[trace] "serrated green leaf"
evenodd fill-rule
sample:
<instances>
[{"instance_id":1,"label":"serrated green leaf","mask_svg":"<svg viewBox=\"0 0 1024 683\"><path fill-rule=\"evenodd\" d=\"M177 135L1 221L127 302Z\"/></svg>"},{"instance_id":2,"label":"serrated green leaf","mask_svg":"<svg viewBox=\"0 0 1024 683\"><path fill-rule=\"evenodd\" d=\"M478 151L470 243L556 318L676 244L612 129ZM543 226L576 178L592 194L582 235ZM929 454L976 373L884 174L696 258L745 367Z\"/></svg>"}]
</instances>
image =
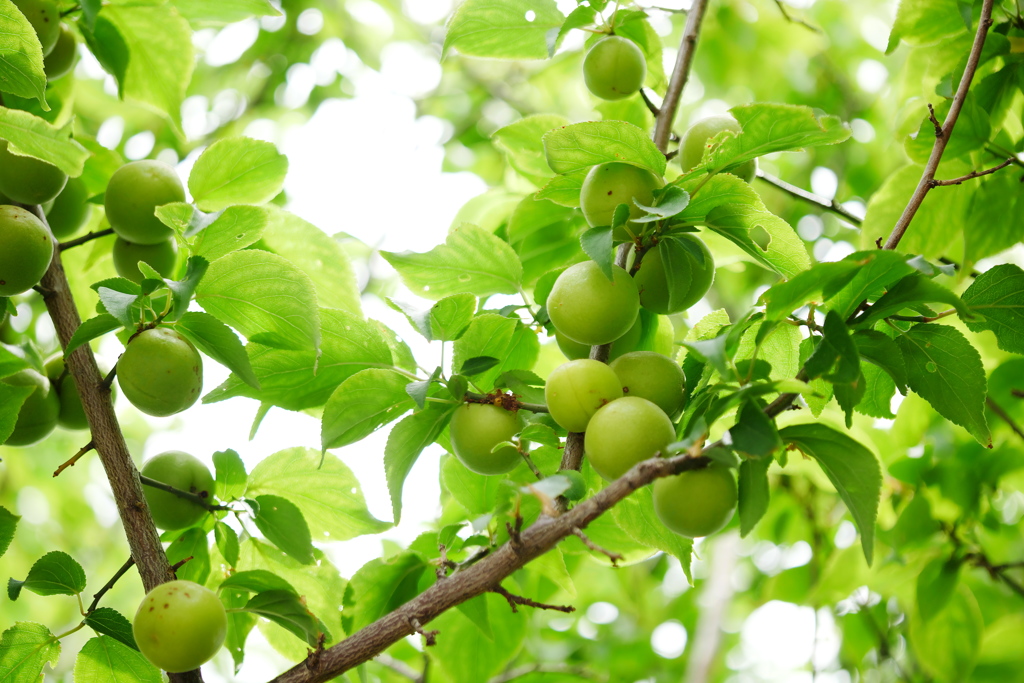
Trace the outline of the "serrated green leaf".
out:
<instances>
[{"instance_id":1,"label":"serrated green leaf","mask_svg":"<svg viewBox=\"0 0 1024 683\"><path fill-rule=\"evenodd\" d=\"M860 267L855 260L844 259L836 262L815 263L810 269L800 273L788 280L775 284L762 294L760 301L766 303L766 317L770 320L780 320L807 303L813 301L822 294L823 289L838 282L846 282L852 273Z\"/></svg>"},{"instance_id":2,"label":"serrated green leaf","mask_svg":"<svg viewBox=\"0 0 1024 683\"><path fill-rule=\"evenodd\" d=\"M221 138L212 144L199 156L189 176L188 187L198 208L204 211L219 211L236 204L260 205L272 199L281 191L288 168L288 158L279 152L273 143L243 137Z\"/></svg>"},{"instance_id":3,"label":"serrated green leaf","mask_svg":"<svg viewBox=\"0 0 1024 683\"><path fill-rule=\"evenodd\" d=\"M43 55L41 45L34 29L27 19L11 0L0 0L0 83L3 91L27 98L37 98L44 110L50 110L45 98L46 78L43 68Z\"/></svg>"},{"instance_id":4,"label":"serrated green leaf","mask_svg":"<svg viewBox=\"0 0 1024 683\"><path fill-rule=\"evenodd\" d=\"M613 226L591 228L579 236L582 250L600 267L602 273L612 282L613 276ZM617 219L620 213L618 210L622 205L616 208L615 214ZM624 212L628 216L628 209Z\"/></svg>"},{"instance_id":5,"label":"serrated green leaf","mask_svg":"<svg viewBox=\"0 0 1024 683\"><path fill-rule=\"evenodd\" d=\"M738 412L736 424L728 430L731 447L738 452L747 454L755 458L764 458L782 447L782 442L774 421L765 414L762 408L756 401L746 400Z\"/></svg>"},{"instance_id":6,"label":"serrated green leaf","mask_svg":"<svg viewBox=\"0 0 1024 683\"><path fill-rule=\"evenodd\" d=\"M956 0L902 0L899 4L894 24L889 37L886 55L894 51L901 41L915 46L931 44L944 38L964 32L965 28Z\"/></svg>"},{"instance_id":7,"label":"serrated green leaf","mask_svg":"<svg viewBox=\"0 0 1024 683\"><path fill-rule=\"evenodd\" d=\"M427 319L431 332L431 339L442 341L454 341L461 336L469 324L477 308L477 300L475 296L466 293L449 296L438 301L428 311Z\"/></svg>"},{"instance_id":8,"label":"serrated green leaf","mask_svg":"<svg viewBox=\"0 0 1024 683\"><path fill-rule=\"evenodd\" d=\"M255 500L259 503L260 511L254 518L254 523L266 538L290 556L304 564L311 564L314 558L310 531L300 509L289 500L279 495L256 495Z\"/></svg>"},{"instance_id":9,"label":"serrated green leaf","mask_svg":"<svg viewBox=\"0 0 1024 683\"><path fill-rule=\"evenodd\" d=\"M968 680L976 662L984 628L984 620L976 599L966 585L960 585L944 610L929 621L911 617L908 631L910 647L925 673L942 683L955 683Z\"/></svg>"},{"instance_id":10,"label":"serrated green leaf","mask_svg":"<svg viewBox=\"0 0 1024 683\"><path fill-rule=\"evenodd\" d=\"M554 0L503 0L497 3L490 0L466 0L457 9L448 23L442 54L446 55L451 48L467 56L508 59L546 59L548 55L547 34L558 30L565 18L558 9Z\"/></svg>"},{"instance_id":11,"label":"serrated green leaf","mask_svg":"<svg viewBox=\"0 0 1024 683\"><path fill-rule=\"evenodd\" d=\"M680 562L685 573L689 577L693 544L692 539L681 536L669 530L656 516L650 487L642 487L613 507L612 517L629 537L642 545L666 552L676 557Z\"/></svg>"},{"instance_id":12,"label":"serrated green leaf","mask_svg":"<svg viewBox=\"0 0 1024 683\"><path fill-rule=\"evenodd\" d=\"M110 636L132 649L137 651L138 647L134 638L132 624L125 616L110 607L99 607L88 614L85 618L85 624L100 634Z\"/></svg>"},{"instance_id":13,"label":"serrated green leaf","mask_svg":"<svg viewBox=\"0 0 1024 683\"><path fill-rule=\"evenodd\" d=\"M902 278L915 272L914 268L907 263L905 255L886 250L876 250L872 252L856 252L843 260L857 264L857 268L850 280L832 279L823 289L823 295L830 309L834 311L845 321L853 314L864 300L878 296L888 287Z\"/></svg>"},{"instance_id":14,"label":"serrated green leaf","mask_svg":"<svg viewBox=\"0 0 1024 683\"><path fill-rule=\"evenodd\" d=\"M38 117L23 111L0 107L0 138L9 141L9 150L41 159L56 166L62 171L73 177L81 175L89 152L79 143L72 138L71 122L59 128Z\"/></svg>"},{"instance_id":15,"label":"serrated green leaf","mask_svg":"<svg viewBox=\"0 0 1024 683\"><path fill-rule=\"evenodd\" d=\"M326 403L323 414L321 440L323 449L342 447L359 441L412 408L414 403L405 390L410 381L406 376L391 370L379 369L365 369L353 375L341 383Z\"/></svg>"},{"instance_id":16,"label":"serrated green leaf","mask_svg":"<svg viewBox=\"0 0 1024 683\"><path fill-rule=\"evenodd\" d=\"M449 634L449 638L438 637L437 643L431 650L432 660L447 680L465 682L481 682L490 680L504 669L520 650L529 630L529 620L523 618L522 609L519 614L512 613L503 597L493 594L485 594L482 598L487 604L487 611L490 628L494 635L493 640L472 620L460 610L450 610L432 623L430 628Z\"/></svg>"},{"instance_id":17,"label":"serrated green leaf","mask_svg":"<svg viewBox=\"0 0 1024 683\"><path fill-rule=\"evenodd\" d=\"M817 423L789 426L779 431L782 439L816 460L837 490L849 510L860 533L862 548L868 564L872 563L874 544L874 528L879 504L882 476L880 464L873 453L854 439L823 424Z\"/></svg>"},{"instance_id":18,"label":"serrated green leaf","mask_svg":"<svg viewBox=\"0 0 1024 683\"><path fill-rule=\"evenodd\" d=\"M15 683L39 681L42 677L44 668L48 663L51 668L56 667L61 652L60 641L56 639L47 627L40 624L21 621L5 630L0 638L0 680Z\"/></svg>"},{"instance_id":19,"label":"serrated green leaf","mask_svg":"<svg viewBox=\"0 0 1024 683\"><path fill-rule=\"evenodd\" d=\"M549 181L551 172L545 157L542 138L545 133L559 127L569 124L568 119L558 115L545 114L528 116L498 130L492 135L493 144L505 153L509 163L518 173L538 187L542 187Z\"/></svg>"},{"instance_id":20,"label":"serrated green leaf","mask_svg":"<svg viewBox=\"0 0 1024 683\"><path fill-rule=\"evenodd\" d=\"M744 460L739 467L738 478L738 510L740 521L740 532L742 537L746 537L753 529L767 511L770 499L770 488L766 472L773 461L770 457L750 460Z\"/></svg>"},{"instance_id":21,"label":"serrated green leaf","mask_svg":"<svg viewBox=\"0 0 1024 683\"><path fill-rule=\"evenodd\" d=\"M991 438L984 410L986 393L986 376L979 353L961 333L952 327L931 323L916 325L895 340L902 353L907 370L908 386L916 393L929 402L936 411L950 421L963 427L983 445L990 445Z\"/></svg>"},{"instance_id":22,"label":"serrated green leaf","mask_svg":"<svg viewBox=\"0 0 1024 683\"><path fill-rule=\"evenodd\" d=\"M223 523L219 522L214 526L215 540L219 552L229 566L233 567L237 564L239 556L239 543L238 534L229 526Z\"/></svg>"},{"instance_id":23,"label":"serrated green leaf","mask_svg":"<svg viewBox=\"0 0 1024 683\"><path fill-rule=\"evenodd\" d=\"M245 494L247 486L247 476L244 463L236 451L229 449L224 451L214 452L213 459L215 468L218 497L222 500L230 500L239 499Z\"/></svg>"},{"instance_id":24,"label":"serrated green leaf","mask_svg":"<svg viewBox=\"0 0 1024 683\"><path fill-rule=\"evenodd\" d=\"M857 381L860 375L859 351L841 317L834 311L828 311L823 328L823 334L813 352L804 365L805 370L809 378L824 377L835 383L852 383Z\"/></svg>"},{"instance_id":25,"label":"serrated green leaf","mask_svg":"<svg viewBox=\"0 0 1024 683\"><path fill-rule=\"evenodd\" d=\"M85 572L79 563L66 553L61 551L51 551L35 562L29 572L25 580L17 582L18 586L10 596L13 601L17 598L17 594L23 588L42 596L57 595L72 595L79 594L85 589L86 581ZM11 589L9 585L9 594Z\"/></svg>"},{"instance_id":26,"label":"serrated green leaf","mask_svg":"<svg viewBox=\"0 0 1024 683\"><path fill-rule=\"evenodd\" d=\"M389 493L391 497L395 525L399 524L402 508L402 492L406 478L419 456L426 447L435 441L447 425L455 409L453 405L432 403L428 407L405 418L396 424L389 435L385 449L384 464Z\"/></svg>"},{"instance_id":27,"label":"serrated green leaf","mask_svg":"<svg viewBox=\"0 0 1024 683\"><path fill-rule=\"evenodd\" d=\"M353 633L402 605L417 594L417 586L420 575L428 568L419 554L402 553L389 559L375 559L360 568L350 581L343 600L343 622L346 632Z\"/></svg>"},{"instance_id":28,"label":"serrated green leaf","mask_svg":"<svg viewBox=\"0 0 1024 683\"><path fill-rule=\"evenodd\" d=\"M913 274L903 278L889 289L884 295L875 302L864 317L857 320L857 324L868 325L887 316L896 314L901 310L914 304L938 302L949 304L954 307L962 318L972 318L970 311L963 301L955 293L923 275Z\"/></svg>"},{"instance_id":29,"label":"serrated green leaf","mask_svg":"<svg viewBox=\"0 0 1024 683\"><path fill-rule=\"evenodd\" d=\"M1024 354L1024 270L1013 264L1002 264L982 273L963 294L963 301L973 313L980 315L980 319L966 321L968 328L976 332L990 329L995 335L999 348L1013 353Z\"/></svg>"},{"instance_id":30,"label":"serrated green leaf","mask_svg":"<svg viewBox=\"0 0 1024 683\"><path fill-rule=\"evenodd\" d=\"M623 121L599 121L574 124L553 129L544 135L543 140L547 163L555 173L570 175L588 171L592 166L607 162L628 163L648 170L659 176L664 175L666 170L665 156L657 148L645 130Z\"/></svg>"},{"instance_id":31,"label":"serrated green leaf","mask_svg":"<svg viewBox=\"0 0 1024 683\"><path fill-rule=\"evenodd\" d=\"M206 223L200 231L182 230L187 235L195 234L190 250L193 255L202 256L211 262L235 251L246 248L261 239L270 221L270 215L266 208L253 206L229 206L223 211L212 214L206 214L194 209L186 228L193 228L202 223ZM168 205L157 209L158 218L162 212L167 213ZM199 216L203 219L197 223Z\"/></svg>"},{"instance_id":32,"label":"serrated green leaf","mask_svg":"<svg viewBox=\"0 0 1024 683\"><path fill-rule=\"evenodd\" d=\"M146 659L140 652L111 637L102 635L89 639L82 648L75 661L74 671L75 683L161 683L164 678L163 673Z\"/></svg>"},{"instance_id":33,"label":"serrated green leaf","mask_svg":"<svg viewBox=\"0 0 1024 683\"><path fill-rule=\"evenodd\" d=\"M317 647L321 633L325 633L325 625L306 607L298 596L289 591L271 590L254 595L245 605L244 610L266 618L283 627L311 647Z\"/></svg>"},{"instance_id":34,"label":"serrated green leaf","mask_svg":"<svg viewBox=\"0 0 1024 683\"><path fill-rule=\"evenodd\" d=\"M21 517L12 513L4 507L0 505L0 558L4 555L9 547L13 539L17 524Z\"/></svg>"},{"instance_id":35,"label":"serrated green leaf","mask_svg":"<svg viewBox=\"0 0 1024 683\"><path fill-rule=\"evenodd\" d=\"M184 314L175 324L174 328L196 346L200 351L216 361L224 365L237 376L255 389L259 389L259 382L252 369L247 354L236 334L226 325L208 313L193 311Z\"/></svg>"},{"instance_id":36,"label":"serrated green leaf","mask_svg":"<svg viewBox=\"0 0 1024 683\"><path fill-rule=\"evenodd\" d=\"M65 357L84 344L103 335L121 328L121 322L112 315L104 313L83 322L75 330L64 351Z\"/></svg>"},{"instance_id":37,"label":"serrated green leaf","mask_svg":"<svg viewBox=\"0 0 1024 683\"><path fill-rule=\"evenodd\" d=\"M266 0L220 0L214 3L203 0L172 0L172 3L185 18L194 25L203 26L231 24L255 16L268 16L273 17L280 16L280 12L276 9Z\"/></svg>"},{"instance_id":38,"label":"serrated green leaf","mask_svg":"<svg viewBox=\"0 0 1024 683\"><path fill-rule=\"evenodd\" d=\"M34 388L30 386L12 386L0 380L0 438L6 441L14 430L20 410L24 403L33 392Z\"/></svg>"},{"instance_id":39,"label":"serrated green leaf","mask_svg":"<svg viewBox=\"0 0 1024 683\"><path fill-rule=\"evenodd\" d=\"M917 578L916 593L918 613L923 620L927 621L939 614L952 598L957 586L959 579L960 562L950 558L937 558L928 563Z\"/></svg>"},{"instance_id":40,"label":"serrated green leaf","mask_svg":"<svg viewBox=\"0 0 1024 683\"><path fill-rule=\"evenodd\" d=\"M467 377L474 377L483 373L497 366L501 361L497 358L490 356L474 356L463 361L459 369L459 373Z\"/></svg>"},{"instance_id":41,"label":"serrated green leaf","mask_svg":"<svg viewBox=\"0 0 1024 683\"><path fill-rule=\"evenodd\" d=\"M205 583L210 574L211 564L207 532L204 528L193 527L186 530L171 542L166 551L169 562L173 565L190 558L175 572L178 579L191 581L201 584Z\"/></svg>"}]
</instances>

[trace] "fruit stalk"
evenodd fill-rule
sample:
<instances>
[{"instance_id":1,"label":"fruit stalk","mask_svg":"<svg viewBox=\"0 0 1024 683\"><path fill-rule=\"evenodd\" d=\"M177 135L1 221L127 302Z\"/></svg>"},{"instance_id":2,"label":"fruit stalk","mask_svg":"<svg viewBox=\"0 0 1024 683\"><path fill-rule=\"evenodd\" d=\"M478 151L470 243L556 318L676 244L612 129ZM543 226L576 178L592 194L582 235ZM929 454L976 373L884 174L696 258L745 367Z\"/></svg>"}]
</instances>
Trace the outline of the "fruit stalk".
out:
<instances>
[{"instance_id":1,"label":"fruit stalk","mask_svg":"<svg viewBox=\"0 0 1024 683\"><path fill-rule=\"evenodd\" d=\"M111 487L124 528L132 555L136 563L146 592L174 577L145 500L139 475L130 455L114 411L109 389L102 388L103 379L89 344L83 344L66 359L67 367L76 382L95 445ZM56 250L51 263L40 284L46 295L44 300L62 347L66 347L81 321L62 263L60 251ZM203 681L198 671L170 675L172 683L197 683ZM45 223L45 216L37 205L30 209Z\"/></svg>"}]
</instances>

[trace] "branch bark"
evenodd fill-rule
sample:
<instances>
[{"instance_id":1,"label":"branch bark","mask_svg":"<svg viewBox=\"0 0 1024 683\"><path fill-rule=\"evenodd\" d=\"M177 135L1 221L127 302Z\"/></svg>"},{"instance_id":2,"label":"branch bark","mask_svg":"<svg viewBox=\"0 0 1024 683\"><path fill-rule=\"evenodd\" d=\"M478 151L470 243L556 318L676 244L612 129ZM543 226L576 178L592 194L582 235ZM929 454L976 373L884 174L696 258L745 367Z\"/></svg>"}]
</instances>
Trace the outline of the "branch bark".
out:
<instances>
[{"instance_id":1,"label":"branch bark","mask_svg":"<svg viewBox=\"0 0 1024 683\"><path fill-rule=\"evenodd\" d=\"M695 0L688 14L680 47L666 94L657 117L653 139L654 143L662 153L666 153L676 112L692 66L702 21L706 12L709 0Z\"/></svg>"},{"instance_id":2,"label":"branch bark","mask_svg":"<svg viewBox=\"0 0 1024 683\"><path fill-rule=\"evenodd\" d=\"M966 67L952 102L950 109L940 130L936 130L936 139L918 186L897 222L884 246L888 250L895 250L929 191L935 186L934 179L941 159L955 126L977 68L988 31L992 24L992 12L994 0L984 0L976 33Z\"/></svg>"},{"instance_id":3,"label":"branch bark","mask_svg":"<svg viewBox=\"0 0 1024 683\"><path fill-rule=\"evenodd\" d=\"M146 591L174 578L144 497L139 475L127 447L113 408L109 388L103 388L103 380L89 344L77 348L64 362L75 380L90 427L92 438L110 484L131 551ZM62 347L66 347L81 321L62 263L60 251L56 249L52 261L40 284L46 293L44 300ZM169 675L172 683L202 683L201 674L197 671ZM29 207L45 224L45 216L39 207Z\"/></svg>"}]
</instances>

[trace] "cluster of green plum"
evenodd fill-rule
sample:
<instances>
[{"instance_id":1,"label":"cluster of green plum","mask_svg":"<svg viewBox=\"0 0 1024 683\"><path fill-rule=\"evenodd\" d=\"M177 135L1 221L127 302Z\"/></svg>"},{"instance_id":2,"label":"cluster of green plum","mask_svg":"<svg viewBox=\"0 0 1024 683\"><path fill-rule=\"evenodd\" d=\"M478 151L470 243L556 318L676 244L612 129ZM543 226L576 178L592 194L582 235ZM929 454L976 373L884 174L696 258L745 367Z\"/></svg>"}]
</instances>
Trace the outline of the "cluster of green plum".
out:
<instances>
[{"instance_id":1,"label":"cluster of green plum","mask_svg":"<svg viewBox=\"0 0 1024 683\"><path fill-rule=\"evenodd\" d=\"M12 432L3 445L26 446L39 442L51 433L58 426L72 430L88 429L88 424L77 387L74 378L66 371L62 357L58 354L47 361L44 368L45 374L33 368L27 368L1 380L11 386L28 387L32 390L20 410Z\"/></svg>"}]
</instances>

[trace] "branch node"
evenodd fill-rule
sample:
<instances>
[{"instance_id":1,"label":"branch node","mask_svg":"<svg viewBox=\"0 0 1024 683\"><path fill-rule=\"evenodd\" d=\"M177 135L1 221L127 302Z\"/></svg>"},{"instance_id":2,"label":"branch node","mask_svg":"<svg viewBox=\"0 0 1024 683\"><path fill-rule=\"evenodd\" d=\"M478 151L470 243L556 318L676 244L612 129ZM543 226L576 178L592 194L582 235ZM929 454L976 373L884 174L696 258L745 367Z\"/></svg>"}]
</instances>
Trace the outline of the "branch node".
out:
<instances>
[{"instance_id":1,"label":"branch node","mask_svg":"<svg viewBox=\"0 0 1024 683\"><path fill-rule=\"evenodd\" d=\"M436 637L441 632L437 630L425 631L422 626L422 625L418 619L414 617L408 617L408 624L412 630L423 637L426 646L432 646L436 645Z\"/></svg>"},{"instance_id":2,"label":"branch node","mask_svg":"<svg viewBox=\"0 0 1024 683\"><path fill-rule=\"evenodd\" d=\"M511 593L499 584L497 584L489 590L498 594L505 598L514 613L518 613L518 606L527 606L539 609L557 611L565 613L571 613L575 611L575 607L569 606L554 605L537 602L528 598Z\"/></svg>"},{"instance_id":3,"label":"branch node","mask_svg":"<svg viewBox=\"0 0 1024 683\"><path fill-rule=\"evenodd\" d=\"M938 120L933 106L930 102L927 106L929 113L929 119L932 123L934 128L934 134L936 138L941 138L945 135L941 124Z\"/></svg>"},{"instance_id":4,"label":"branch node","mask_svg":"<svg viewBox=\"0 0 1024 683\"><path fill-rule=\"evenodd\" d=\"M170 568L171 573L175 575L176 579L176 571L188 562L195 558L193 556L189 556L174 564Z\"/></svg>"},{"instance_id":5,"label":"branch node","mask_svg":"<svg viewBox=\"0 0 1024 683\"><path fill-rule=\"evenodd\" d=\"M440 556L437 561L438 566L435 571L438 581L447 578L447 570L450 569L455 570L458 565L454 562L448 559L447 554L447 547L443 544L439 544L439 548Z\"/></svg>"}]
</instances>

